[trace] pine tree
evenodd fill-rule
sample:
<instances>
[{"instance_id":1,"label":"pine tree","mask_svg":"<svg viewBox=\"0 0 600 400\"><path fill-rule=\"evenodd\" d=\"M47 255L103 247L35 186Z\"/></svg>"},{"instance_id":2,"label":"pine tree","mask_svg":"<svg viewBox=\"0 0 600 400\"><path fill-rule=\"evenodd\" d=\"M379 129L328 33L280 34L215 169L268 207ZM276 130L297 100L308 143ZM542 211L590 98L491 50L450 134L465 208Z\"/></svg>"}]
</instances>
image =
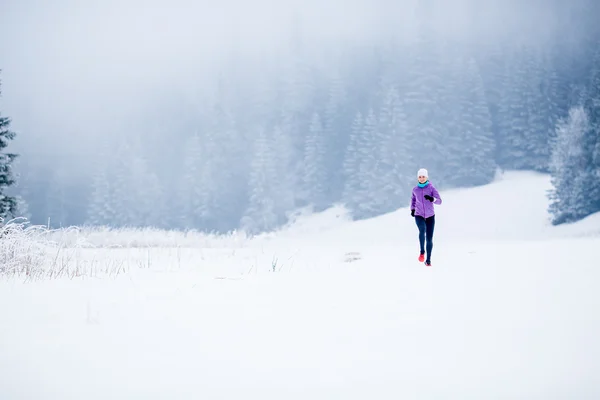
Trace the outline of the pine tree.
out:
<instances>
[{"instance_id":1,"label":"pine tree","mask_svg":"<svg viewBox=\"0 0 600 400\"><path fill-rule=\"evenodd\" d=\"M246 154L245 147L246 143L226 100L221 93L217 102L213 109L212 118L213 122L210 126L209 144L212 149L209 158L211 165L213 187L209 188L212 194L211 211L211 217L214 230L221 232L225 232L234 228L241 216L241 210L244 204L241 199L246 196L247 188L245 184L247 177L245 171L249 162L249 158Z\"/></svg>"},{"instance_id":2,"label":"pine tree","mask_svg":"<svg viewBox=\"0 0 600 400\"><path fill-rule=\"evenodd\" d=\"M596 44L596 51L595 55L588 86L586 90L588 97L585 103L585 109L589 118L590 123L590 127L585 138L585 143L587 167L586 171L588 175L586 196L591 203L588 210L590 213L600 211L600 37Z\"/></svg>"},{"instance_id":3,"label":"pine tree","mask_svg":"<svg viewBox=\"0 0 600 400\"><path fill-rule=\"evenodd\" d=\"M529 126L529 113L528 102L530 86L522 54L525 50L520 53L513 53L507 56L506 71L504 75L505 79L503 84L502 95L498 111L499 129L497 145L499 146L497 163L505 169L526 169L530 166L527 160L527 148L526 137Z\"/></svg>"},{"instance_id":4,"label":"pine tree","mask_svg":"<svg viewBox=\"0 0 600 400\"><path fill-rule=\"evenodd\" d=\"M468 186L489 183L494 177L496 166L494 158L495 152L495 143L493 135L491 117L485 97L483 84L476 61L471 58L461 68L462 74L460 81L461 90L457 100L458 116L457 130L452 133L456 147L448 147L448 156L450 161L447 165L447 169L450 173L447 182L455 186Z\"/></svg>"},{"instance_id":5,"label":"pine tree","mask_svg":"<svg viewBox=\"0 0 600 400\"><path fill-rule=\"evenodd\" d=\"M87 203L88 207L85 224L93 226L117 226L116 219L117 215L116 211L114 177L113 165L114 155L110 151L110 144L108 139L104 138L98 151L90 189L90 196Z\"/></svg>"},{"instance_id":6,"label":"pine tree","mask_svg":"<svg viewBox=\"0 0 600 400\"><path fill-rule=\"evenodd\" d=\"M208 194L205 170L202 165L205 163L200 135L196 132L187 142L185 147L182 178L178 196L180 207L180 224L186 229L202 229L205 225L208 212Z\"/></svg>"},{"instance_id":7,"label":"pine tree","mask_svg":"<svg viewBox=\"0 0 600 400\"><path fill-rule=\"evenodd\" d=\"M550 208L554 224L577 221L593 213L600 211L600 42L599 40L596 54L585 94L583 105L571 109L568 120L560 122L557 129L557 135L553 147L551 168L553 188L550 194L552 202Z\"/></svg>"},{"instance_id":8,"label":"pine tree","mask_svg":"<svg viewBox=\"0 0 600 400\"><path fill-rule=\"evenodd\" d=\"M311 66L307 63L300 53L292 53L289 61L284 72L284 81L281 86L280 99L280 117L270 129L281 131L281 135L277 134L273 139L281 142L286 149L285 160L291 166L285 171L295 180L284 183L296 188L300 187L300 180L302 175L304 162L304 148L313 110L313 103L316 91L314 86L313 73ZM286 209L285 204L289 204L290 209L298 202L302 201L302 191L294 191L292 202L289 198L282 199L280 209ZM269 129L268 126L262 129ZM286 195L290 192L286 190Z\"/></svg>"},{"instance_id":9,"label":"pine tree","mask_svg":"<svg viewBox=\"0 0 600 400\"><path fill-rule=\"evenodd\" d=\"M269 147L272 151L272 160L276 166L273 180L271 184L276 195L274 200L275 208L275 213L278 218L278 223L284 223L287 219L286 214L293 211L296 206L296 202L301 197L299 189L302 184L302 164L294 163L295 153L293 146L293 139L283 130L276 125L269 140Z\"/></svg>"},{"instance_id":10,"label":"pine tree","mask_svg":"<svg viewBox=\"0 0 600 400\"><path fill-rule=\"evenodd\" d=\"M586 133L590 131L590 124L586 111L580 106L570 110L568 119L559 121L555 143L553 143L550 169L552 176L551 180L553 187L549 195L551 202L549 211L553 217L553 223L558 224L575 221L584 217L590 213L588 201L590 195L586 188L589 184L589 174L585 172L587 168L585 142Z\"/></svg>"},{"instance_id":11,"label":"pine tree","mask_svg":"<svg viewBox=\"0 0 600 400\"><path fill-rule=\"evenodd\" d=\"M91 197L89 203L88 214L86 224L94 226L113 226L115 223L116 213L114 209L113 194L113 189L105 166L100 166L97 170L93 179Z\"/></svg>"},{"instance_id":12,"label":"pine tree","mask_svg":"<svg viewBox=\"0 0 600 400\"><path fill-rule=\"evenodd\" d=\"M548 145L551 151L552 142L554 141L556 133L556 127L559 119L568 116L568 107L565 107L564 99L561 98L560 92L561 82L562 80L556 69L552 64L550 60L547 60L544 74L546 78L542 90L543 96L547 99L544 105L546 109L545 130L548 137ZM548 158L548 165L549 163L550 155Z\"/></svg>"},{"instance_id":13,"label":"pine tree","mask_svg":"<svg viewBox=\"0 0 600 400\"><path fill-rule=\"evenodd\" d=\"M270 139L267 135L264 129L260 129L258 135L255 145L254 156L251 167L250 176L250 197L248 207L241 221L241 225L243 229L250 233L257 233L270 230L276 227L278 220L276 208L276 196L279 194L274 191L274 185L277 175L277 167L275 158Z\"/></svg>"},{"instance_id":14,"label":"pine tree","mask_svg":"<svg viewBox=\"0 0 600 400\"><path fill-rule=\"evenodd\" d=\"M484 91L491 118L494 137L496 144L499 142L500 134L501 117L499 114L499 108L502 102L503 93L505 89L504 86L508 81L507 72L508 51L505 43L500 43L496 45L490 44L489 53L485 53L479 52L480 56L477 61L480 67L481 75L484 86ZM496 145L496 152L494 156L494 160L499 160L501 147Z\"/></svg>"},{"instance_id":15,"label":"pine tree","mask_svg":"<svg viewBox=\"0 0 600 400\"><path fill-rule=\"evenodd\" d=\"M345 155L343 168L344 176L344 189L342 197L342 200L345 205L351 209L357 203L354 199L360 187L360 179L359 175L361 158L361 149L364 143L364 138L362 135L364 126L364 121L362 113L358 112L352 124L349 142Z\"/></svg>"},{"instance_id":16,"label":"pine tree","mask_svg":"<svg viewBox=\"0 0 600 400\"><path fill-rule=\"evenodd\" d=\"M160 183L154 172L150 171L146 159L139 153L134 155L131 161L131 174L130 176L132 201L135 206L130 211L132 218L131 224L140 227L164 227L167 222L167 217L164 206L164 198Z\"/></svg>"},{"instance_id":17,"label":"pine tree","mask_svg":"<svg viewBox=\"0 0 600 400\"><path fill-rule=\"evenodd\" d=\"M376 115L373 109L370 109L364 123L362 135L363 146L359 150L359 166L358 175L359 187L354 197L354 201L351 208L355 217L360 219L371 217L377 214L378 208L377 190L380 186L380 182L377 178L376 173L378 166L380 151L380 145L378 131L378 123Z\"/></svg>"},{"instance_id":18,"label":"pine tree","mask_svg":"<svg viewBox=\"0 0 600 400\"><path fill-rule=\"evenodd\" d=\"M551 130L555 129L555 125L551 125L554 121L556 113L552 103L555 99L549 99L546 88L551 82L551 74L548 70L548 66L544 65L539 51L532 50L525 55L526 63L526 73L528 77L524 100L528 111L528 124L525 134L524 147L526 151L526 163L525 167L540 171L547 172L550 154Z\"/></svg>"},{"instance_id":19,"label":"pine tree","mask_svg":"<svg viewBox=\"0 0 600 400\"><path fill-rule=\"evenodd\" d=\"M444 91L445 81L442 74L445 61L439 42L435 40L429 28L423 27L419 33L418 38L412 48L411 61L402 90L404 94L404 105L410 137L410 146L415 157L413 169L423 166L427 166L430 172L443 169L445 151L444 140L448 131L446 124L448 116L443 106L445 95Z\"/></svg>"},{"instance_id":20,"label":"pine tree","mask_svg":"<svg viewBox=\"0 0 600 400\"><path fill-rule=\"evenodd\" d=\"M326 157L325 162L323 167L326 174L325 178L327 182L327 198L331 201L337 200L341 196L344 184L343 173L344 151L348 145L348 136L346 133L350 122L347 110L347 98L345 85L340 73L338 72L331 78L325 110L324 121L324 139L325 137L324 150Z\"/></svg>"},{"instance_id":21,"label":"pine tree","mask_svg":"<svg viewBox=\"0 0 600 400\"><path fill-rule=\"evenodd\" d=\"M410 185L410 178L415 162L410 147L407 118L396 86L390 86L386 91L380 112L378 123L379 137L377 141L375 150L379 157L374 179L381 183L374 195L379 213L389 212L404 204Z\"/></svg>"},{"instance_id":22,"label":"pine tree","mask_svg":"<svg viewBox=\"0 0 600 400\"><path fill-rule=\"evenodd\" d=\"M115 212L114 226L129 227L163 226L166 222L165 201L160 183L154 172L149 169L148 163L143 154L139 139L128 140L122 139L117 149L111 184L114 188L111 204Z\"/></svg>"},{"instance_id":23,"label":"pine tree","mask_svg":"<svg viewBox=\"0 0 600 400\"><path fill-rule=\"evenodd\" d=\"M134 218L132 211L135 207L135 203L132 194L133 190L130 179L131 161L133 152L129 143L123 138L120 139L117 145L116 151L113 157L114 162L111 165L111 183L114 189L112 193L111 203L114 210L114 217L113 226L120 227L130 227L135 226Z\"/></svg>"},{"instance_id":24,"label":"pine tree","mask_svg":"<svg viewBox=\"0 0 600 400\"><path fill-rule=\"evenodd\" d=\"M10 140L14 139L16 135L15 133L9 130L11 122L10 118L4 117L0 114L0 221L13 217L17 214L17 199L13 196L9 196L6 192L9 187L15 184L15 180L12 171L12 164L17 155L13 153L5 153L4 150L8 145Z\"/></svg>"},{"instance_id":25,"label":"pine tree","mask_svg":"<svg viewBox=\"0 0 600 400\"><path fill-rule=\"evenodd\" d=\"M469 111L465 112L466 108L470 106L466 73L467 66L463 57L454 56L448 64L448 70L439 101L445 112L445 134L442 140L445 150L440 156L443 168L432 172L432 168L428 168L430 172L435 177L436 187L442 187L446 185L451 187L461 186L470 181L470 177L466 181L460 168L470 161L464 148L465 137L468 133L466 127L469 123L465 118L470 117ZM419 164L419 167L427 165ZM415 142L414 146L419 146ZM411 178L415 176L413 172Z\"/></svg>"},{"instance_id":26,"label":"pine tree","mask_svg":"<svg viewBox=\"0 0 600 400\"><path fill-rule=\"evenodd\" d=\"M218 156L217 149L218 146L214 130L208 130L202 137L202 155L200 171L200 179L197 184L199 185L196 190L199 195L199 207L194 212L204 230L213 231L216 225L214 217L217 213L217 205L219 200L217 196L218 172L216 169L216 157Z\"/></svg>"},{"instance_id":27,"label":"pine tree","mask_svg":"<svg viewBox=\"0 0 600 400\"><path fill-rule=\"evenodd\" d=\"M523 46L507 60L508 64L508 70L505 76L504 90L499 109L498 161L503 168L522 169L531 169L544 172L548 171L551 141L555 131L556 122L559 115L558 80L553 66L541 50L531 47Z\"/></svg>"},{"instance_id":28,"label":"pine tree","mask_svg":"<svg viewBox=\"0 0 600 400\"><path fill-rule=\"evenodd\" d=\"M8 188L7 193L13 194L16 201L16 208L12 215L7 215L7 219L16 218L23 218L30 221L32 217L29 204L27 200L31 196L30 187L31 183L29 179L30 177L30 170L28 169L22 170L23 165L19 162L20 158L16 158L14 161L12 167L15 181L16 180L15 184ZM30 167L29 165L24 168Z\"/></svg>"},{"instance_id":29,"label":"pine tree","mask_svg":"<svg viewBox=\"0 0 600 400\"><path fill-rule=\"evenodd\" d=\"M327 158L325 146L326 142L320 116L316 112L313 116L306 141L305 157L304 162L304 180L303 178L304 194L306 197L306 203L314 205L315 210L321 211L326 204L326 178L327 180L326 164Z\"/></svg>"}]
</instances>

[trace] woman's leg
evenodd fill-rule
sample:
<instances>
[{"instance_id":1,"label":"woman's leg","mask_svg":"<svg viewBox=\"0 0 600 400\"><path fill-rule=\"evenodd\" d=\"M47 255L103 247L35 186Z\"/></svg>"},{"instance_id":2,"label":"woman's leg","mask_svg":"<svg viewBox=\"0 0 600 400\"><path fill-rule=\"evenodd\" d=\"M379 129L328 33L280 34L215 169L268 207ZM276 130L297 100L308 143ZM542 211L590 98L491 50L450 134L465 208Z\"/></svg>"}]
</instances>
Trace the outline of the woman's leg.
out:
<instances>
[{"instance_id":1,"label":"woman's leg","mask_svg":"<svg viewBox=\"0 0 600 400\"><path fill-rule=\"evenodd\" d=\"M427 255L426 262L429 263L431 262L431 257L433 245L433 236L435 224L435 216L431 217L424 221L426 227L427 251Z\"/></svg>"},{"instance_id":2,"label":"woman's leg","mask_svg":"<svg viewBox=\"0 0 600 400\"><path fill-rule=\"evenodd\" d=\"M424 241L425 241L426 226L426 222L424 218L420 216L415 216L415 221L418 227L419 231L420 253L420 254L424 254L425 252L425 245Z\"/></svg>"}]
</instances>

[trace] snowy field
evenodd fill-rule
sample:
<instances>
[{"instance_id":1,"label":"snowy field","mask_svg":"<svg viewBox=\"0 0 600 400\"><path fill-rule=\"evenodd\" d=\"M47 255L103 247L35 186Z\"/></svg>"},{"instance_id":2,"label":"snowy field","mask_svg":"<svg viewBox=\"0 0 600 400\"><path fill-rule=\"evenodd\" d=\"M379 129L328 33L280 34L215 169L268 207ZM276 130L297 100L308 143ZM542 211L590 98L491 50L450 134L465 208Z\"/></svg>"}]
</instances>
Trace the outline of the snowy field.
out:
<instances>
[{"instance_id":1,"label":"snowy field","mask_svg":"<svg viewBox=\"0 0 600 400\"><path fill-rule=\"evenodd\" d=\"M32 280L21 274L0 278L0 399L546 399L599 399L600 389L600 263L596 251L600 245L600 214L570 226L551 227L546 213L548 177L531 173L510 173L498 182L480 188L441 192L445 204L437 208L435 242L431 269L418 262L417 229L407 207L373 219L350 223L340 208L302 218L277 233L250 239L240 234L226 237L180 236L157 232L83 232L71 231L55 233L58 248L44 249L37 256L54 258L49 263L70 272L50 280L46 274Z\"/></svg>"}]
</instances>

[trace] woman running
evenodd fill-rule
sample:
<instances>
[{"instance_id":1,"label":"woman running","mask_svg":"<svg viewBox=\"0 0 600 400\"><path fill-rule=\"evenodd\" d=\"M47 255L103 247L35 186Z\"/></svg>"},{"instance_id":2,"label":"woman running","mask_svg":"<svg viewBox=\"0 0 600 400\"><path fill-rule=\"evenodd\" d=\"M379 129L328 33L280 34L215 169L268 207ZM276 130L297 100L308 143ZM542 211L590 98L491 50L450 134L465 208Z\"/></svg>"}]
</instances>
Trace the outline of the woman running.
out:
<instances>
[{"instance_id":1,"label":"woman running","mask_svg":"<svg viewBox=\"0 0 600 400\"><path fill-rule=\"evenodd\" d=\"M418 184L412 189L411 210L411 214L415 219L419 231L420 253L418 260L421 262L425 261L426 266L431 266L431 256L433 245L433 237L435 222L435 215L434 204L438 205L442 204L442 200L436 188L430 183L427 170L423 168L417 172ZM425 260L425 238L427 241L426 249L427 255Z\"/></svg>"}]
</instances>

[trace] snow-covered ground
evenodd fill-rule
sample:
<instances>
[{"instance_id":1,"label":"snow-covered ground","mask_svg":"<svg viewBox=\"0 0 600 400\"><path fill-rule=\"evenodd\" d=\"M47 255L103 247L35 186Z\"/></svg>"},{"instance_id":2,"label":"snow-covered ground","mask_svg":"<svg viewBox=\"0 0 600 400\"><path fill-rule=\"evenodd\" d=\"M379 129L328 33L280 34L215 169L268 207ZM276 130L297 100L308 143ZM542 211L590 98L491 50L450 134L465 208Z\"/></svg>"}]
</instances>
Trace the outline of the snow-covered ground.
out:
<instances>
[{"instance_id":1,"label":"snow-covered ground","mask_svg":"<svg viewBox=\"0 0 600 400\"><path fill-rule=\"evenodd\" d=\"M433 268L417 263L416 227L407 207L373 219L350 223L340 207L302 218L278 233L245 240L211 239L210 248L187 243L147 248L78 248L65 263L80 263L83 277L25 281L16 277L0 279L0 399L503 399L600 399L600 262L595 252L600 244L600 214L573 225L552 227L546 214L548 177L531 173L509 173L501 181L483 187L442 192L444 204L437 209Z\"/></svg>"}]
</instances>

